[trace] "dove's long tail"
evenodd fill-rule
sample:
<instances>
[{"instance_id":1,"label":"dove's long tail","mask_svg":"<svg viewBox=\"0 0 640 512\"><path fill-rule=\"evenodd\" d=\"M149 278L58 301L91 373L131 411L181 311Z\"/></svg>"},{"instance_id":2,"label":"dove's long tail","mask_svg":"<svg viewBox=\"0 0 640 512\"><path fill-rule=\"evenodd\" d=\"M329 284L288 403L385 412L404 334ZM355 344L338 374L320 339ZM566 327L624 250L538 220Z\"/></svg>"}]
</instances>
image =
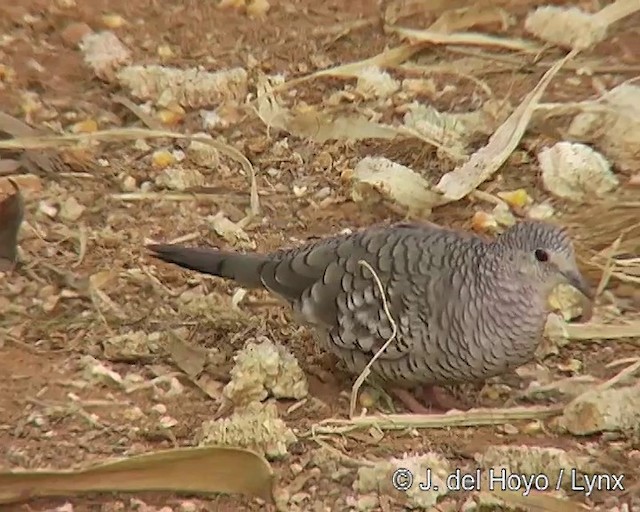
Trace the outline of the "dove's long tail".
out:
<instances>
[{"instance_id":1,"label":"dove's long tail","mask_svg":"<svg viewBox=\"0 0 640 512\"><path fill-rule=\"evenodd\" d=\"M269 260L268 255L254 254L245 254L227 251L221 251L210 248L195 248L169 244L151 244L146 247L153 252L153 256L163 261L174 264L184 268L232 280L246 288L262 288L263 284L260 273L263 267Z\"/></svg>"}]
</instances>

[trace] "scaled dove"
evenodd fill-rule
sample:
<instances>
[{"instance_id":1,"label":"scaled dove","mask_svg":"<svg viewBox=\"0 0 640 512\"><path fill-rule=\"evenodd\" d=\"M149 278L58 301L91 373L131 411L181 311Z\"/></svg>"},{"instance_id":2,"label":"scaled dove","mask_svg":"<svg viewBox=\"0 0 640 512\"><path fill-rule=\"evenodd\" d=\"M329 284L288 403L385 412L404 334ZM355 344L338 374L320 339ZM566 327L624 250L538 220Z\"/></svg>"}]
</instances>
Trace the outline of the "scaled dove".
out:
<instances>
[{"instance_id":1,"label":"scaled dove","mask_svg":"<svg viewBox=\"0 0 640 512\"><path fill-rule=\"evenodd\" d=\"M310 326L326 347L345 363L349 371L358 375L392 334L392 326L384 311L380 290L369 269L358 262L366 261L375 271L383 286L391 314L397 325L396 337L371 367L372 376L385 384L411 411L423 413L428 409L408 389L420 386L434 406L434 386L479 381L507 372L531 360L542 335L548 311L548 296L559 283L568 283L591 299L591 290L577 266L572 243L565 231L548 223L528 220L517 224L492 241L470 233L460 232L430 224L399 224L373 227L351 234L335 236L265 254L244 254L207 248L192 248L176 245L156 244L147 246L157 258L185 268L229 279L246 288L265 288L291 305L296 320Z\"/></svg>"}]
</instances>

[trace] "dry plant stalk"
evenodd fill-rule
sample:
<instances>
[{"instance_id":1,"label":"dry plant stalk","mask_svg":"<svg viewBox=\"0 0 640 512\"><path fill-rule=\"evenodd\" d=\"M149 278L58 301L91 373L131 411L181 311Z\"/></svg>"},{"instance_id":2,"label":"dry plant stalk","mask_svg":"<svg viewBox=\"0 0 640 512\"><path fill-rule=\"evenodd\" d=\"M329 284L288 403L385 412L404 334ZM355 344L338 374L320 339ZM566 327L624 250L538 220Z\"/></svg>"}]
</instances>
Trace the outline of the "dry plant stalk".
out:
<instances>
[{"instance_id":1,"label":"dry plant stalk","mask_svg":"<svg viewBox=\"0 0 640 512\"><path fill-rule=\"evenodd\" d=\"M404 44L397 47L388 49L372 57L361 61L357 61L322 70L287 81L274 88L274 92L279 92L307 81L322 77L329 77L350 78L359 76L363 69L370 67L378 67L383 68L400 64L408 59L423 48L427 44L423 43L416 44Z\"/></svg>"},{"instance_id":2,"label":"dry plant stalk","mask_svg":"<svg viewBox=\"0 0 640 512\"><path fill-rule=\"evenodd\" d=\"M602 294L609 282L613 272L613 268L615 267L615 255L619 247L622 240L622 235L620 235L611 245L606 251L607 257L605 264L603 268L602 275L600 281L596 290L595 296L598 297Z\"/></svg>"},{"instance_id":3,"label":"dry plant stalk","mask_svg":"<svg viewBox=\"0 0 640 512\"><path fill-rule=\"evenodd\" d=\"M310 433L311 437L324 434L342 434L360 429L376 428L382 430L401 430L409 428L443 428L496 425L519 421L542 420L562 414L564 405L554 405L552 406L514 407L503 409L473 409L466 411L452 411L442 414L401 414L379 415L366 415L345 419L339 419L331 418L320 422L312 426Z\"/></svg>"},{"instance_id":4,"label":"dry plant stalk","mask_svg":"<svg viewBox=\"0 0 640 512\"><path fill-rule=\"evenodd\" d=\"M474 153L469 160L452 171L442 176L435 188L444 195L448 201L455 201L461 199L475 189L482 183L491 177L504 163L516 148L525 132L537 105L542 95L553 78L564 64L576 56L580 52L573 50L550 67L531 92L530 91L521 103L507 119L494 133L490 138L487 144Z\"/></svg>"},{"instance_id":5,"label":"dry plant stalk","mask_svg":"<svg viewBox=\"0 0 640 512\"><path fill-rule=\"evenodd\" d=\"M618 373L613 377L595 387L597 390L602 391L610 388L614 386L623 381L629 377L633 376L640 368L640 360L637 360L636 362L626 367Z\"/></svg>"},{"instance_id":6,"label":"dry plant stalk","mask_svg":"<svg viewBox=\"0 0 640 512\"><path fill-rule=\"evenodd\" d=\"M385 291L381 281L378 275L368 262L359 259L358 263L368 269L371 273L381 294L383 309L392 327L392 334L375 354L357 378L353 385L350 400L350 409L349 414L350 418L354 418L355 409L357 401L357 394L360 388L370 373L370 369L375 362L387 348L397 335L397 325L391 314L388 303Z\"/></svg>"},{"instance_id":7,"label":"dry plant stalk","mask_svg":"<svg viewBox=\"0 0 640 512\"><path fill-rule=\"evenodd\" d=\"M385 30L413 40L416 43L466 45L489 46L493 46L505 49L530 53L534 53L539 52L541 48L538 44L525 40L513 38L506 38L477 33L466 32L450 33L441 32L433 30L418 30L409 28L386 26Z\"/></svg>"},{"instance_id":8,"label":"dry plant stalk","mask_svg":"<svg viewBox=\"0 0 640 512\"><path fill-rule=\"evenodd\" d=\"M185 139L202 143L213 147L217 150L240 164L247 174L250 181L250 205L252 218L260 214L260 208L255 171L250 161L241 152L229 145L205 137L201 137L169 131L132 128L102 130L91 133L83 133L59 135L27 136L4 140L0 140L0 149L40 149L54 147L63 147L80 142L133 140L137 139L156 138Z\"/></svg>"}]
</instances>

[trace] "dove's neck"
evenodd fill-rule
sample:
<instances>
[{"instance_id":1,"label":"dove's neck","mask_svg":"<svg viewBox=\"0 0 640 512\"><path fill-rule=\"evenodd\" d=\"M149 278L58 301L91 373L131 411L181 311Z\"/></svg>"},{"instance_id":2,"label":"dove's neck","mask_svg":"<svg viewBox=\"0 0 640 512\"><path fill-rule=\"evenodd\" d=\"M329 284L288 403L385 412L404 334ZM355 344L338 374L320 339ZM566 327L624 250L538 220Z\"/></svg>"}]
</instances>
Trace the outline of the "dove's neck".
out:
<instances>
[{"instance_id":1,"label":"dove's neck","mask_svg":"<svg viewBox=\"0 0 640 512\"><path fill-rule=\"evenodd\" d=\"M549 286L534 273L528 273L523 270L522 263L523 253L516 249L494 242L486 245L484 253L479 263L483 268L480 274L486 278L486 286L495 294L501 297L500 303L510 303L521 297L531 308L545 303L550 292Z\"/></svg>"},{"instance_id":2,"label":"dove's neck","mask_svg":"<svg viewBox=\"0 0 640 512\"><path fill-rule=\"evenodd\" d=\"M484 289L483 314L485 334L496 342L502 344L506 354L512 354L508 365L521 363L531 357L541 336L546 318L547 292L542 284L518 272L515 267L516 260L499 247L488 244L480 264L484 266L480 273L484 282L480 285Z\"/></svg>"}]
</instances>

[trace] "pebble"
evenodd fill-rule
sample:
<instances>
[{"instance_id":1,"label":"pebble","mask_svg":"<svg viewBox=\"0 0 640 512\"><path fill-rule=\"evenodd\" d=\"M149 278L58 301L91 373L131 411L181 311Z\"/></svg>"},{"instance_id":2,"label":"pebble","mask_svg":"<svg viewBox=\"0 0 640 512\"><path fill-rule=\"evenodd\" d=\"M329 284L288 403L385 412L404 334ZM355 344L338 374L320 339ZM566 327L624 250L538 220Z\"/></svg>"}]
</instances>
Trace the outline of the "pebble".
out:
<instances>
[{"instance_id":1,"label":"pebble","mask_svg":"<svg viewBox=\"0 0 640 512\"><path fill-rule=\"evenodd\" d=\"M65 45L71 48L77 47L84 37L88 34L94 32L88 24L79 22L74 22L66 26L60 34L62 40Z\"/></svg>"}]
</instances>

